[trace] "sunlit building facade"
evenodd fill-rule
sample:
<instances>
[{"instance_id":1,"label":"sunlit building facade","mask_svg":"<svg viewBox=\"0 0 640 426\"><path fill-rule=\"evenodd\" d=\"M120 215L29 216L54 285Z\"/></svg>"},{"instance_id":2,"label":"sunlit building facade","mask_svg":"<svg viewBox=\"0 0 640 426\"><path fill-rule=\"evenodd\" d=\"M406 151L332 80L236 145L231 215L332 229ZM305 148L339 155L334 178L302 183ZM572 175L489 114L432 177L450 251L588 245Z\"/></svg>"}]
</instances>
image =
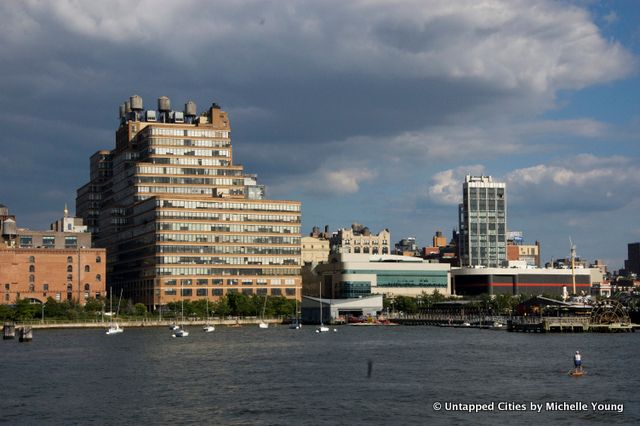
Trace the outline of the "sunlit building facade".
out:
<instances>
[{"instance_id":1,"label":"sunlit building facade","mask_svg":"<svg viewBox=\"0 0 640 426\"><path fill-rule=\"evenodd\" d=\"M140 96L132 96L120 109L120 125L116 133L116 148L110 151L99 151L91 157L91 181L77 190L77 211L94 235L94 245L107 248L108 285L117 291L122 288L126 296L153 308L180 299L216 298L232 293L300 298L300 202L264 199L265 188L257 183L256 176L245 173L242 165L234 164L227 113L215 104L201 114L197 114L195 104L187 101L184 111L172 111L168 97L158 98L158 110L144 110Z\"/></svg>"}]
</instances>

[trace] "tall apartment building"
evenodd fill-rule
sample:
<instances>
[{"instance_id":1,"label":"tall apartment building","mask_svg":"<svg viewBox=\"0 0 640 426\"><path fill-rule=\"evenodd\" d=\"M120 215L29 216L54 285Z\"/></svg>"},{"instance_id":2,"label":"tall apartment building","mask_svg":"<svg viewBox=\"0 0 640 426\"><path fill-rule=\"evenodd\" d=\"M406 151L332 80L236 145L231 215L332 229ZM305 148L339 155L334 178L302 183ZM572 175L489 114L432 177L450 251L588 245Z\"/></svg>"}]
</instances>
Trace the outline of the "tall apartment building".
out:
<instances>
[{"instance_id":1,"label":"tall apartment building","mask_svg":"<svg viewBox=\"0 0 640 426\"><path fill-rule=\"evenodd\" d=\"M78 189L76 202L78 215L84 219L94 236L94 245L107 248L108 285L116 291L124 289L125 296L154 308L179 299L216 298L231 293L300 297L300 201L264 200L264 186L258 185L256 176L244 172L242 165L234 164L230 134L231 128L227 114L215 103L201 114L197 114L195 102L187 102L183 111L171 110L169 98L159 97L157 110L144 110L142 98L133 96L120 107L120 125L116 133L116 147L109 151L100 151L92 156L90 182Z\"/></svg>"},{"instance_id":2,"label":"tall apartment building","mask_svg":"<svg viewBox=\"0 0 640 426\"><path fill-rule=\"evenodd\" d=\"M494 182L491 176L473 176L467 175L463 184L463 202L459 206L459 254L461 266L473 266L500 267L507 258L506 238L507 222L506 195L506 184L499 182Z\"/></svg>"}]
</instances>

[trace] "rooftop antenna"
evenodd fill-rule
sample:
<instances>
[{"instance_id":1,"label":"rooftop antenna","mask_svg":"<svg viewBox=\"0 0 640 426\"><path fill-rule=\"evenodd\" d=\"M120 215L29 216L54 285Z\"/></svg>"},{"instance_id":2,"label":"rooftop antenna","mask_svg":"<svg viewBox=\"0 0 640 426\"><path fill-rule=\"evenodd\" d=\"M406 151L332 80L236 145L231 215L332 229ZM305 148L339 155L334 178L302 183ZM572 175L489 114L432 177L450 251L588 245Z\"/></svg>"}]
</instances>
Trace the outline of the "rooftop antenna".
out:
<instances>
[{"instance_id":1,"label":"rooftop antenna","mask_svg":"<svg viewBox=\"0 0 640 426\"><path fill-rule=\"evenodd\" d=\"M575 268L576 247L577 246L573 243L571 237L569 237L570 247L571 268L572 272L572 276L573 294L576 295L576 289Z\"/></svg>"}]
</instances>

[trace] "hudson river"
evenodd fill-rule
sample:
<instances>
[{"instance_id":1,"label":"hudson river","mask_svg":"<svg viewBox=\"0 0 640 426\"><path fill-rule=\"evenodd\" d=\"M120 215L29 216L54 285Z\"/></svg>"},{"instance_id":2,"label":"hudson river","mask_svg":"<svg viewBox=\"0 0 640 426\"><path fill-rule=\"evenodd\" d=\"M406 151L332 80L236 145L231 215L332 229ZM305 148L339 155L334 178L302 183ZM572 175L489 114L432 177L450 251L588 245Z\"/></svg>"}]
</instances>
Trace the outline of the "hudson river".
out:
<instances>
[{"instance_id":1,"label":"hudson river","mask_svg":"<svg viewBox=\"0 0 640 426\"><path fill-rule=\"evenodd\" d=\"M219 328L209 334L194 326L188 339L171 338L168 328L129 328L121 335L106 336L103 330L34 330L34 340L28 344L13 340L0 342L2 377L0 424L122 425L143 424L281 425L482 424L640 424L640 333L608 334L523 334L489 330L428 327L338 327L336 332L317 334L311 325L298 331L282 326L262 330L255 326L239 328ZM574 350L581 350L586 376L569 376Z\"/></svg>"}]
</instances>

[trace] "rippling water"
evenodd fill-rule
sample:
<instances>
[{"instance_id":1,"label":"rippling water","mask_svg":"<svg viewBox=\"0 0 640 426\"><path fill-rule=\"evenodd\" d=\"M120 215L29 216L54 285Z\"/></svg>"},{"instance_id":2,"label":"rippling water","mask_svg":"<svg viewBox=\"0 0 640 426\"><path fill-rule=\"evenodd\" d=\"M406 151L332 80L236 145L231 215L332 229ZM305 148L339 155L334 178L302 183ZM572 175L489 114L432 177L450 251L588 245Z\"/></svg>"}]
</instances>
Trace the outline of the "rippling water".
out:
<instances>
[{"instance_id":1,"label":"rippling water","mask_svg":"<svg viewBox=\"0 0 640 426\"><path fill-rule=\"evenodd\" d=\"M212 334L194 326L188 339L172 339L167 328L126 329L122 335L106 336L102 330L35 330L32 343L0 342L2 358L1 424L76 424L80 425L157 424L305 425L328 424L503 424L548 422L554 424L640 424L639 333L611 334L523 334L489 330L424 327L339 327L337 332L317 334L311 326L298 331L283 326L261 330L257 327L219 328ZM529 403L558 402L603 402L623 404L623 413L608 411L553 411L531 412ZM511 402L526 404L528 411L492 411L488 412L434 411L433 404ZM568 376L574 350L581 350L587 375L577 378ZM367 361L373 361L369 377Z\"/></svg>"}]
</instances>

